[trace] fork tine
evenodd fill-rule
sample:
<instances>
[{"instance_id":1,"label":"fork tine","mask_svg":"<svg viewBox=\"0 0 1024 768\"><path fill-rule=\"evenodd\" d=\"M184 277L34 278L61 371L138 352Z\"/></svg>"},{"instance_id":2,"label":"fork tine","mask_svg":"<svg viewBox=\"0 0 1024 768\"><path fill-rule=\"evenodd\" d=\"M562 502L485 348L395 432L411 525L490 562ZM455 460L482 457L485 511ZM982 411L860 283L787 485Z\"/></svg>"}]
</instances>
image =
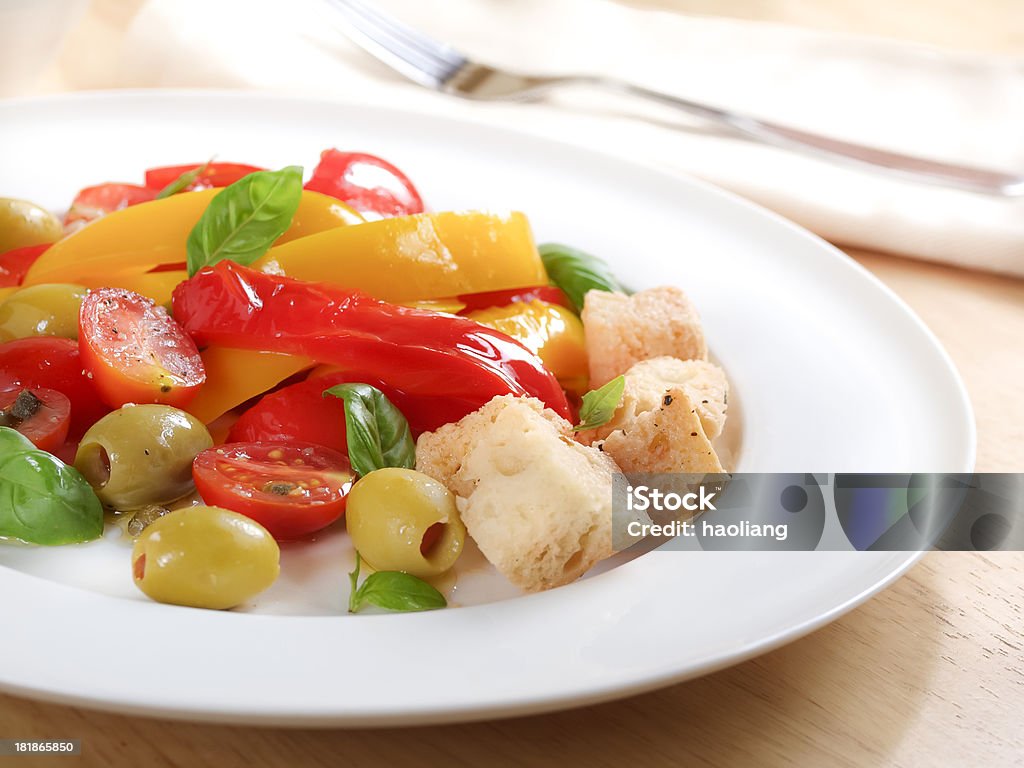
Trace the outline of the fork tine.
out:
<instances>
[{"instance_id":1,"label":"fork tine","mask_svg":"<svg viewBox=\"0 0 1024 768\"><path fill-rule=\"evenodd\" d=\"M329 0L341 12L356 42L413 80L434 88L446 81L467 62L458 52L397 22L356 0Z\"/></svg>"},{"instance_id":2,"label":"fork tine","mask_svg":"<svg viewBox=\"0 0 1024 768\"><path fill-rule=\"evenodd\" d=\"M362 0L338 0L341 4L347 6L380 28L384 28L422 54L448 66L460 66L467 61L460 52L448 45L426 34L403 23L397 19L382 12L373 5Z\"/></svg>"}]
</instances>

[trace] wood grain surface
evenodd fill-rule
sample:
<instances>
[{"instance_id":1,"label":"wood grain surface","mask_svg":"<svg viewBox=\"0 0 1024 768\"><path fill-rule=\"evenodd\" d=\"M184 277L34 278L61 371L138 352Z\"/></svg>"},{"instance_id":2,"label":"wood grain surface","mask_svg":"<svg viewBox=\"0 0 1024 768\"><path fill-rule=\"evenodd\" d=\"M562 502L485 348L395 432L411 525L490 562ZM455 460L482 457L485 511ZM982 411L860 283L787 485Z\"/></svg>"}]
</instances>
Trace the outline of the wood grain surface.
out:
<instances>
[{"instance_id":1,"label":"wood grain surface","mask_svg":"<svg viewBox=\"0 0 1024 768\"><path fill-rule=\"evenodd\" d=\"M397 730L315 731L259 729L173 723L106 714L0 696L0 737L82 739L85 753L79 758L10 758L12 766L73 763L91 766L372 766L637 765L652 766L1024 766L1024 554L932 553L888 591L820 631L767 655L701 679L617 702L562 713L497 722ZM1024 471L1024 282L869 253L850 252L914 308L945 345L965 379L977 414L979 471ZM960 39L966 46L1017 51L1023 42L1013 0L967 3L909 1L876 5L899 22L879 33L900 34L909 19L932 19L915 30L920 40L943 42ZM823 0L813 3L768 3L736 0L719 5L734 15L792 21L848 18L851 27L863 32L867 5L850 0ZM684 9L684 0L636 0L636 4ZM991 16L1005 9L1007 22L1000 33ZM958 38L954 10L966 15ZM140 660L139 685L145 685L145 664Z\"/></svg>"}]
</instances>

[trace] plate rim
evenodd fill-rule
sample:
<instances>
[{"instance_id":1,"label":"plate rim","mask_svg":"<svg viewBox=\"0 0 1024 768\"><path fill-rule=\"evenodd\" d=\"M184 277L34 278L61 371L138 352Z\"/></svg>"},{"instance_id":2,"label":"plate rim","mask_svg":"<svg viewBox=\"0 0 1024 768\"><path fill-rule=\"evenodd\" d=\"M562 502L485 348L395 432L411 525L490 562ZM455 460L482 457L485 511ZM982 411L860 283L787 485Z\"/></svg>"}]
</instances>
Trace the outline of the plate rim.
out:
<instances>
[{"instance_id":1,"label":"plate rim","mask_svg":"<svg viewBox=\"0 0 1024 768\"><path fill-rule=\"evenodd\" d=\"M471 702L437 711L424 702L419 709L360 717L273 712L241 713L195 707L185 710L113 702L102 697L62 693L41 686L34 688L11 684L0 677L0 691L18 696L112 712L174 720L295 727L359 727L461 722L520 716L589 705L635 695L714 672L772 650L823 627L858 606L899 579L922 558L925 552L911 552L883 576L832 608L775 634L748 642L701 665L652 674L629 685L616 684L594 685L581 695L578 687L555 695L482 709ZM801 226L760 205L706 181L641 161L571 144L564 140L501 125L476 116L452 115L416 108L260 90L187 89L136 89L87 91L0 100L0 114L23 107L94 101L130 102L137 99L178 100L235 100L255 103L286 102L329 108L364 108L376 112L473 127L491 134L566 148L578 156L587 155L628 165L696 189L701 194L718 198L724 205L745 209L745 214L769 219L772 225L815 243L817 249L867 281L898 309L930 343L956 391L969 441L964 447L964 471L973 471L977 449L977 431L973 407L965 384L945 347L912 308L879 278L840 249ZM77 590L71 586L54 584L38 577L18 573L62 589ZM0 583L10 569L0 565Z\"/></svg>"}]
</instances>

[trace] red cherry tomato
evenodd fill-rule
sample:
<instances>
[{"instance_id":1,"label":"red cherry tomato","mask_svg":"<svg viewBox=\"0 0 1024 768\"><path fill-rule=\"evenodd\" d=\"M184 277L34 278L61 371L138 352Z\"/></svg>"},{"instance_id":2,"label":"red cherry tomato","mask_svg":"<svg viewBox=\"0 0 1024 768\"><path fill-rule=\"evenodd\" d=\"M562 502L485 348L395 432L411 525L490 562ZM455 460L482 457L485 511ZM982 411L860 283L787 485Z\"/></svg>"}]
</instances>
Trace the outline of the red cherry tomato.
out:
<instances>
[{"instance_id":1,"label":"red cherry tomato","mask_svg":"<svg viewBox=\"0 0 1024 768\"><path fill-rule=\"evenodd\" d=\"M187 191L227 186L254 172L264 170L260 167L244 164L221 162L204 164L201 163L153 168L145 172L145 185L157 193L175 181L184 174L203 167L195 181L186 188Z\"/></svg>"},{"instance_id":2,"label":"red cherry tomato","mask_svg":"<svg viewBox=\"0 0 1024 768\"><path fill-rule=\"evenodd\" d=\"M402 171L381 158L365 153L342 152L336 149L328 149L321 153L321 158L305 188L338 198L362 214L374 214L381 218L414 214L424 212L423 202L415 187Z\"/></svg>"},{"instance_id":3,"label":"red cherry tomato","mask_svg":"<svg viewBox=\"0 0 1024 768\"><path fill-rule=\"evenodd\" d=\"M99 394L108 405L119 407L127 403L162 403L180 407L188 403L205 380L205 371L195 344L163 307L156 306L151 299L121 288L100 288L90 292L83 301L80 313L79 347L84 366L92 376Z\"/></svg>"},{"instance_id":4,"label":"red cherry tomato","mask_svg":"<svg viewBox=\"0 0 1024 768\"><path fill-rule=\"evenodd\" d=\"M261 524L277 539L290 540L318 531L334 522L344 513L346 497L354 478L347 457L326 447L307 443L229 443L200 452L193 464L193 476L197 489L205 502L246 515Z\"/></svg>"},{"instance_id":5,"label":"red cherry tomato","mask_svg":"<svg viewBox=\"0 0 1024 768\"><path fill-rule=\"evenodd\" d=\"M547 285L528 288L522 288L461 295L456 298L466 306L459 312L461 314L492 307L503 307L518 302L527 303L537 300L562 306L571 310L575 309L564 292L559 287Z\"/></svg>"},{"instance_id":6,"label":"red cherry tomato","mask_svg":"<svg viewBox=\"0 0 1024 768\"><path fill-rule=\"evenodd\" d=\"M49 248L49 244L22 247L10 250L0 254L0 288L21 285L28 270L38 257Z\"/></svg>"},{"instance_id":7,"label":"red cherry tomato","mask_svg":"<svg viewBox=\"0 0 1024 768\"><path fill-rule=\"evenodd\" d=\"M39 449L52 452L58 449L64 443L69 429L71 405L69 399L59 391L43 388L29 388L15 387L0 391L0 426L7 426L15 429L27 438Z\"/></svg>"},{"instance_id":8,"label":"red cherry tomato","mask_svg":"<svg viewBox=\"0 0 1024 768\"><path fill-rule=\"evenodd\" d=\"M112 212L133 205L155 199L158 190L153 190L139 185L116 183L106 183L81 190L75 198L64 220L65 228L75 229L93 220Z\"/></svg>"},{"instance_id":9,"label":"red cherry tomato","mask_svg":"<svg viewBox=\"0 0 1024 768\"><path fill-rule=\"evenodd\" d=\"M70 399L71 413L69 436L73 441L79 439L89 427L110 410L100 399L94 385L84 370L77 343L73 340L54 337L31 337L0 344L0 388L7 389L17 386L24 388L45 388L58 391Z\"/></svg>"}]
</instances>

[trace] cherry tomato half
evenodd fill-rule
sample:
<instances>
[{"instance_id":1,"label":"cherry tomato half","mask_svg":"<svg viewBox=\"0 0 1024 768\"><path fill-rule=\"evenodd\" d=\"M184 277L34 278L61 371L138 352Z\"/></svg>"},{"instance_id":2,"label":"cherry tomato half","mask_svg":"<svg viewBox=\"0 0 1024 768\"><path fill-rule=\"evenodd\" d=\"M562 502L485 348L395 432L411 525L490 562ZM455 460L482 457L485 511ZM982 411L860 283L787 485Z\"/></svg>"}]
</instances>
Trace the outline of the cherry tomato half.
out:
<instances>
[{"instance_id":1,"label":"cherry tomato half","mask_svg":"<svg viewBox=\"0 0 1024 768\"><path fill-rule=\"evenodd\" d=\"M362 214L373 214L382 218L415 214L424 212L423 201L411 181L396 167L381 158L366 153L342 152L336 149L328 149L321 153L321 159L304 188L334 197L344 202Z\"/></svg>"},{"instance_id":2,"label":"cherry tomato half","mask_svg":"<svg viewBox=\"0 0 1024 768\"><path fill-rule=\"evenodd\" d=\"M200 355L193 341L165 310L150 299L122 288L100 288L90 292L81 304L79 344L83 364L92 376L99 394L109 406L118 407L127 403L160 403L181 407L191 400L205 380L205 373Z\"/></svg>"},{"instance_id":3,"label":"cherry tomato half","mask_svg":"<svg viewBox=\"0 0 1024 768\"><path fill-rule=\"evenodd\" d=\"M65 229L74 229L114 211L136 204L153 200L159 190L153 190L143 186L119 183L106 183L81 190L75 198L64 220Z\"/></svg>"},{"instance_id":4,"label":"cherry tomato half","mask_svg":"<svg viewBox=\"0 0 1024 768\"><path fill-rule=\"evenodd\" d=\"M80 438L89 427L110 410L100 399L95 387L86 373L80 356L78 343L70 339L54 337L29 337L0 344L0 390L16 387L35 389L42 388L57 390L70 400L71 414L69 437L73 440Z\"/></svg>"},{"instance_id":5,"label":"cherry tomato half","mask_svg":"<svg viewBox=\"0 0 1024 768\"><path fill-rule=\"evenodd\" d=\"M323 446L305 443L229 443L202 451L193 462L193 476L197 489L205 502L243 514L263 525L277 540L295 539L322 529L340 518L345 509L346 497L354 479L348 460L341 454Z\"/></svg>"},{"instance_id":6,"label":"cherry tomato half","mask_svg":"<svg viewBox=\"0 0 1024 768\"><path fill-rule=\"evenodd\" d=\"M49 248L51 244L43 244L23 247L10 250L0 254L0 288L16 286L21 285L28 270L40 255Z\"/></svg>"},{"instance_id":7,"label":"cherry tomato half","mask_svg":"<svg viewBox=\"0 0 1024 768\"><path fill-rule=\"evenodd\" d=\"M236 163L212 162L207 164L199 163L186 165L159 167L146 170L144 185L157 193L175 181L184 174L203 167L195 181L186 188L189 191L201 189L225 187L250 174L265 169L255 166Z\"/></svg>"},{"instance_id":8,"label":"cherry tomato half","mask_svg":"<svg viewBox=\"0 0 1024 768\"><path fill-rule=\"evenodd\" d=\"M59 391L43 388L29 388L16 387L0 391L0 426L12 427L27 438L39 449L52 452L58 449L64 442L69 430L71 405L69 399Z\"/></svg>"}]
</instances>

